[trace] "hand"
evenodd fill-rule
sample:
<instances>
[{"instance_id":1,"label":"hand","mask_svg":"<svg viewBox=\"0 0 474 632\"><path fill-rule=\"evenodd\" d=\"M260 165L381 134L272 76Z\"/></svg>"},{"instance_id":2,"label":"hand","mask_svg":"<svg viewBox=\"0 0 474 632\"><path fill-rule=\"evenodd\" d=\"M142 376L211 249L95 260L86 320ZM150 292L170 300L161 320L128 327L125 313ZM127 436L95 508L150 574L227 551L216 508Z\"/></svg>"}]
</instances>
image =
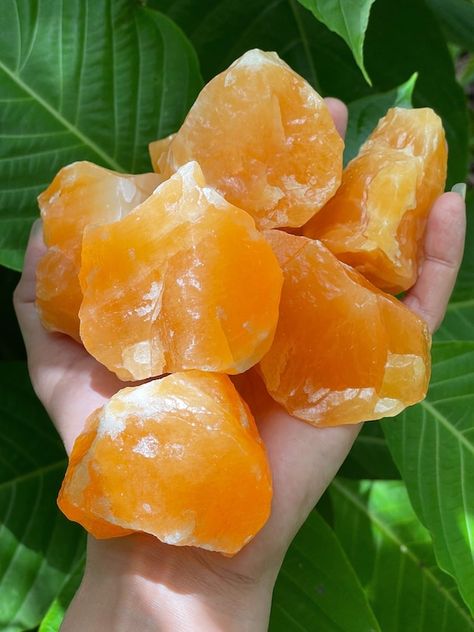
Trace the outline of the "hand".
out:
<instances>
[{"instance_id":1,"label":"hand","mask_svg":"<svg viewBox=\"0 0 474 632\"><path fill-rule=\"evenodd\" d=\"M294 536L342 464L360 428L356 426L316 429L288 415L264 393L264 388L255 376L249 374L235 380L245 399L250 403L267 449L273 475L274 495L271 518L256 538L232 559L191 547L176 547L163 544L151 536L140 534L107 541L89 540L88 557L85 576L63 625L63 630L167 630L178 631L248 630L254 632L267 628L273 585L286 550ZM83 347L64 335L47 332L40 323L35 306L35 271L37 262L44 252L40 225L35 225L29 242L23 275L15 293L14 302L27 350L30 374L35 391L50 415L69 452L88 415L125 385L87 354ZM425 238L425 261L416 285L406 294L405 303L426 320L433 333L442 321L462 257L465 229L465 205L458 194L446 193L437 200L431 211ZM339 132L344 135L348 111L339 100L326 99Z\"/></svg>"}]
</instances>

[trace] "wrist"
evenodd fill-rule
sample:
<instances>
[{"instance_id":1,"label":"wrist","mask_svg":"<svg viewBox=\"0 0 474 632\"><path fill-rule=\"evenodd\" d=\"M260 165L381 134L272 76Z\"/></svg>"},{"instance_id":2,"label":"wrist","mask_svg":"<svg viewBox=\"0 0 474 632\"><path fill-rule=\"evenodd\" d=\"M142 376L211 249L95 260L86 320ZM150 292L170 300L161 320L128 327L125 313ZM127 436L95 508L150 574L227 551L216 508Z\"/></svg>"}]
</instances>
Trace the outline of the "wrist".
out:
<instances>
[{"instance_id":1,"label":"wrist","mask_svg":"<svg viewBox=\"0 0 474 632\"><path fill-rule=\"evenodd\" d=\"M86 571L80 588L68 612L61 632L73 632L86 629L91 632L107 629L113 632L139 631L168 632L222 632L263 632L267 631L273 586L276 576L276 570L257 577L237 573L227 567L228 558L189 547L173 547L159 543L147 536L138 535L109 541L90 541Z\"/></svg>"}]
</instances>

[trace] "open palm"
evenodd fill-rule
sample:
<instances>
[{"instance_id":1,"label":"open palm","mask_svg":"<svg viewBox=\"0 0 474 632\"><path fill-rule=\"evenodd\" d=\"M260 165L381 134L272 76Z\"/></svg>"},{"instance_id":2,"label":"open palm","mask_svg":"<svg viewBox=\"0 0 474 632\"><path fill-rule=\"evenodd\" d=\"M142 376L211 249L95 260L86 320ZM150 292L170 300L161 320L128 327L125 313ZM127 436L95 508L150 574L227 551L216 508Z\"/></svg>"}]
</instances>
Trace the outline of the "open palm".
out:
<instances>
[{"instance_id":1,"label":"open palm","mask_svg":"<svg viewBox=\"0 0 474 632\"><path fill-rule=\"evenodd\" d=\"M141 559L137 573L152 582L160 581L164 560L181 571L190 580L202 567L222 579L252 584L253 579L268 573L269 583L273 581L285 552L294 535L341 465L359 430L359 426L316 429L291 417L263 393L264 388L257 375L251 372L236 379L235 383L252 409L268 452L273 476L274 494L271 518L256 538L235 557L230 558L188 547L175 547L162 544L150 536L139 535L102 542L90 541L91 553L94 560L122 560L132 554ZM125 385L87 353L84 348L66 336L45 331L40 323L35 306L35 266L44 251L40 226L36 226L30 239L22 278L15 294L15 305L27 349L30 373L35 390L51 417L69 452L88 415ZM406 304L423 317L433 332L442 320L456 277L462 254L465 228L464 207L461 196L447 192L437 200L432 209L425 238L425 260L419 279L405 299ZM348 112L342 102L329 98L327 102L339 131L343 136Z\"/></svg>"}]
</instances>

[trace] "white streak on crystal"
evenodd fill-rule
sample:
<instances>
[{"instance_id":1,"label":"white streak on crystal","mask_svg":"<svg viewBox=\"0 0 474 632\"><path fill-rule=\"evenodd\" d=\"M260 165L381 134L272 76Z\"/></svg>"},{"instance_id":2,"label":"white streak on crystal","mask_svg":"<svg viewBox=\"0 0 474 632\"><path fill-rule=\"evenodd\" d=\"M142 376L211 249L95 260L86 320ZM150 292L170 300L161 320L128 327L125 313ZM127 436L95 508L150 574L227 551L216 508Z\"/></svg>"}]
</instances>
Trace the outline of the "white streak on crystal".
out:
<instances>
[{"instance_id":1,"label":"white streak on crystal","mask_svg":"<svg viewBox=\"0 0 474 632\"><path fill-rule=\"evenodd\" d=\"M231 65L231 68L247 67L252 68L259 68L266 64L277 65L284 65L275 52L264 52L258 49L253 49L248 51Z\"/></svg>"},{"instance_id":2,"label":"white streak on crystal","mask_svg":"<svg viewBox=\"0 0 474 632\"><path fill-rule=\"evenodd\" d=\"M169 455L176 458L181 458L184 454L185 449L183 445L178 443L172 443L166 445L166 450Z\"/></svg>"},{"instance_id":3,"label":"white streak on crystal","mask_svg":"<svg viewBox=\"0 0 474 632\"><path fill-rule=\"evenodd\" d=\"M148 435L141 438L138 442L133 448L133 452L141 455L147 458L154 458L157 454L160 446L158 440L152 435Z\"/></svg>"},{"instance_id":4,"label":"white streak on crystal","mask_svg":"<svg viewBox=\"0 0 474 632\"><path fill-rule=\"evenodd\" d=\"M129 348L133 355L133 359L136 363L141 364L151 364L151 347L149 341L142 341Z\"/></svg>"},{"instance_id":5,"label":"white streak on crystal","mask_svg":"<svg viewBox=\"0 0 474 632\"><path fill-rule=\"evenodd\" d=\"M125 178L120 178L119 181L118 190L126 202L129 203L132 201L137 192L137 189L133 181L133 180Z\"/></svg>"},{"instance_id":6,"label":"white streak on crystal","mask_svg":"<svg viewBox=\"0 0 474 632\"><path fill-rule=\"evenodd\" d=\"M207 201L214 206L218 208L227 208L228 204L224 198L214 189L210 187L203 187L202 191Z\"/></svg>"},{"instance_id":7,"label":"white streak on crystal","mask_svg":"<svg viewBox=\"0 0 474 632\"><path fill-rule=\"evenodd\" d=\"M403 403L396 399L390 398L380 398L374 408L374 413L383 415L388 416L393 416L397 414L405 407Z\"/></svg>"},{"instance_id":8,"label":"white streak on crystal","mask_svg":"<svg viewBox=\"0 0 474 632\"><path fill-rule=\"evenodd\" d=\"M162 290L163 284L162 282L158 282L154 281L151 285L149 290L148 293L144 294L143 297L146 300L154 300L158 298Z\"/></svg>"},{"instance_id":9,"label":"white streak on crystal","mask_svg":"<svg viewBox=\"0 0 474 632\"><path fill-rule=\"evenodd\" d=\"M174 545L178 544L185 536L183 532L178 531L169 534L161 538L164 543Z\"/></svg>"},{"instance_id":10,"label":"white streak on crystal","mask_svg":"<svg viewBox=\"0 0 474 632\"><path fill-rule=\"evenodd\" d=\"M122 415L118 415L112 410L111 412L109 404L104 407L104 408L99 420L97 436L102 437L106 435L110 437L114 440L125 430L126 425L124 417Z\"/></svg>"}]
</instances>

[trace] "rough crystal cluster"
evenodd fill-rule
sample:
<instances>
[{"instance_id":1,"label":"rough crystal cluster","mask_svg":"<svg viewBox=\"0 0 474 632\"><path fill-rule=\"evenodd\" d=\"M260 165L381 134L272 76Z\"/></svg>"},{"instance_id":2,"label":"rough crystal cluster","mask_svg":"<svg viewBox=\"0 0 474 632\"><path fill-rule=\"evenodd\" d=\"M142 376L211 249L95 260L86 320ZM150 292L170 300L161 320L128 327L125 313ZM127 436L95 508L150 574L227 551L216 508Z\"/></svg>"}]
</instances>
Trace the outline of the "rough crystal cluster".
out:
<instances>
[{"instance_id":1,"label":"rough crystal cluster","mask_svg":"<svg viewBox=\"0 0 474 632\"><path fill-rule=\"evenodd\" d=\"M408 406L421 400L425 396L430 374L430 336L425 323L396 299L371 285L360 273L341 262L319 241L278 231L266 231L265 235L277 255L284 277L278 326L271 349L259 364L259 369L269 393L293 415L318 426L326 426L355 423L395 415Z\"/></svg>"},{"instance_id":2,"label":"rough crystal cluster","mask_svg":"<svg viewBox=\"0 0 474 632\"><path fill-rule=\"evenodd\" d=\"M180 372L136 387L122 389L102 408L93 413L84 432L75 443L59 498L59 506L70 519L80 522L97 538L118 537L138 530L154 535L164 542L176 545L194 545L233 555L258 532L268 518L272 494L271 478L265 451L252 415L227 376L203 371Z\"/></svg>"},{"instance_id":3,"label":"rough crystal cluster","mask_svg":"<svg viewBox=\"0 0 474 632\"><path fill-rule=\"evenodd\" d=\"M83 231L87 225L118 221L147 198L163 179L154 173L135 175L120 174L88 162L75 162L61 169L50 185L38 198L43 222L44 241L49 250L39 263L37 271L37 304L43 324L46 328L67 334L80 341L78 314L82 299L78 276L80 268Z\"/></svg>"},{"instance_id":4,"label":"rough crystal cluster","mask_svg":"<svg viewBox=\"0 0 474 632\"><path fill-rule=\"evenodd\" d=\"M328 109L319 94L274 53L251 50L234 62L231 66L208 83L201 92L177 134L150 146L154 168L166 178L191 159L198 161L209 184L217 189L227 200L251 214L260 228L272 228L280 226L300 226L310 219L335 193L341 181L343 141L338 134Z\"/></svg>"},{"instance_id":5,"label":"rough crystal cluster","mask_svg":"<svg viewBox=\"0 0 474 632\"><path fill-rule=\"evenodd\" d=\"M406 290L415 283L422 254L422 242L426 221L433 202L444 190L447 165L447 146L441 120L431 108L410 109L391 108L344 171L341 187L322 211L306 225L304 235L321 240L341 260L356 268L378 287L388 292L397 293Z\"/></svg>"},{"instance_id":6,"label":"rough crystal cluster","mask_svg":"<svg viewBox=\"0 0 474 632\"><path fill-rule=\"evenodd\" d=\"M272 250L247 213L232 205L213 189L207 186L197 162L190 162L157 188L149 198L120 222L87 227L84 233L80 279L83 297L80 313L80 336L87 350L123 380L136 380L184 369L200 369L232 374L243 372L261 359L270 346L277 323L282 274Z\"/></svg>"},{"instance_id":7,"label":"rough crystal cluster","mask_svg":"<svg viewBox=\"0 0 474 632\"><path fill-rule=\"evenodd\" d=\"M227 375L258 370L270 395L292 415L319 427L349 424L394 415L425 397L430 371L430 337L425 324L385 290L398 291L413 285L422 256L423 231L431 204L443 189L446 170L446 147L440 119L430 110L390 110L343 173L342 164L343 145L323 99L274 53L252 50L204 87L179 131L150 145L154 174L122 175L85 162L64 167L39 199L48 249L37 271L37 304L43 323L50 330L65 333L82 342L89 353L124 381L158 378L118 392L103 408L92 413L74 447L58 502L63 512L99 538L116 537L142 530L170 544L197 546L234 555L258 532L269 516L272 492L269 465L253 417Z\"/></svg>"}]
</instances>

